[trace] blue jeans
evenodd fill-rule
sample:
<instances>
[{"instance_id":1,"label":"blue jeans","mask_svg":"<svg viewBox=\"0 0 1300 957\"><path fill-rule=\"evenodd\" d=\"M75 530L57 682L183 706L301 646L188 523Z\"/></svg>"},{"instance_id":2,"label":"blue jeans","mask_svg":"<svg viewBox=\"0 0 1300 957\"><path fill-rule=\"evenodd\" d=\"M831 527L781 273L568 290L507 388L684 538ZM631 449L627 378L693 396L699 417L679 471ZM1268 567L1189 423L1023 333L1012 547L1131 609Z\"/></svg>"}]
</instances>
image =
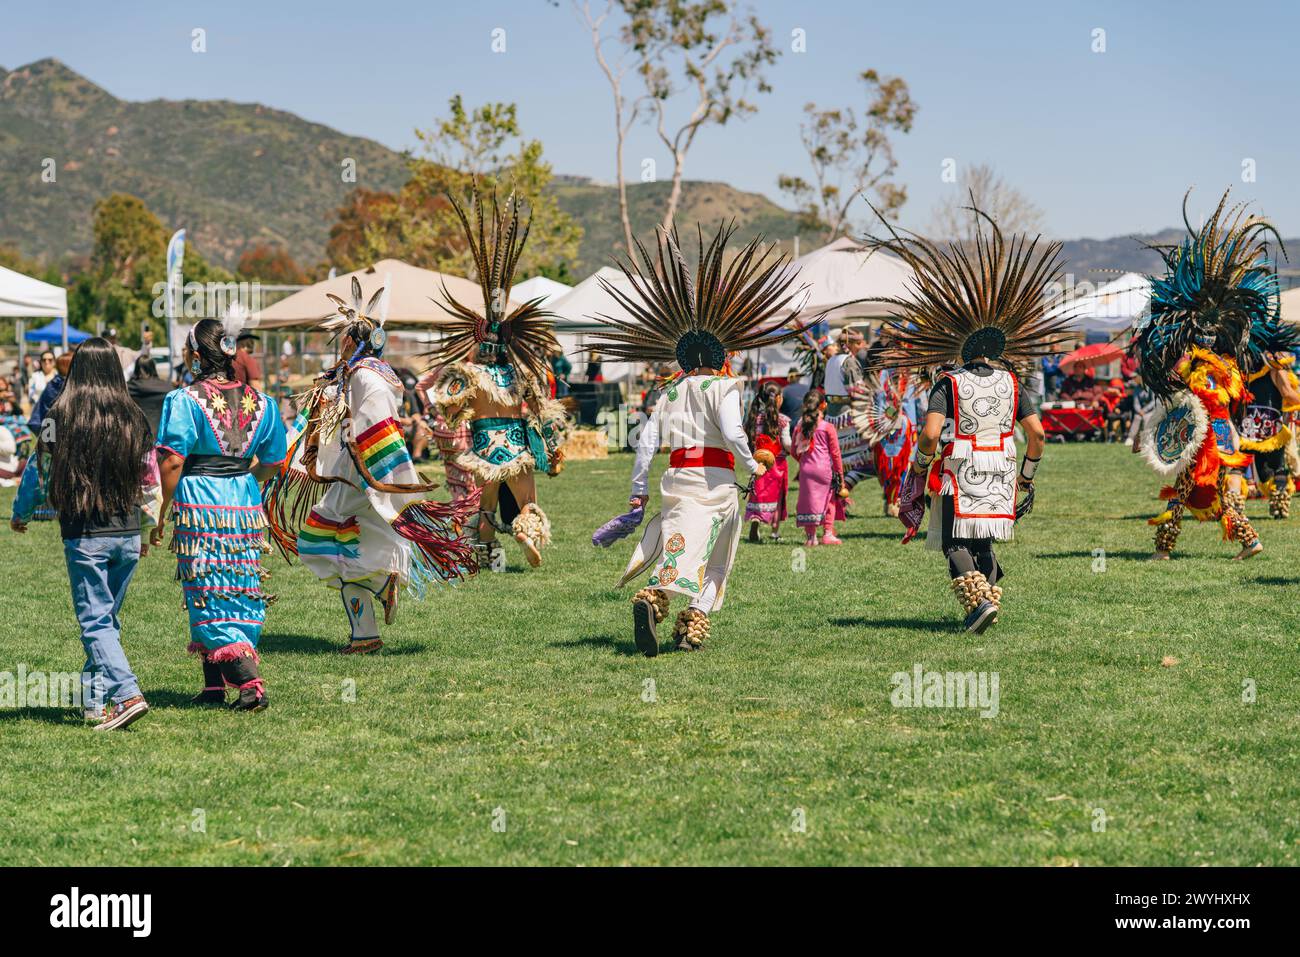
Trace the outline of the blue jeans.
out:
<instances>
[{"instance_id":1,"label":"blue jeans","mask_svg":"<svg viewBox=\"0 0 1300 957\"><path fill-rule=\"evenodd\" d=\"M138 565L141 540L139 535L82 538L64 540L64 549L74 608L87 657L82 673L83 703L87 709L97 710L103 707L105 698L117 704L140 694L139 684L129 665L120 641L119 613L129 584Z\"/></svg>"}]
</instances>

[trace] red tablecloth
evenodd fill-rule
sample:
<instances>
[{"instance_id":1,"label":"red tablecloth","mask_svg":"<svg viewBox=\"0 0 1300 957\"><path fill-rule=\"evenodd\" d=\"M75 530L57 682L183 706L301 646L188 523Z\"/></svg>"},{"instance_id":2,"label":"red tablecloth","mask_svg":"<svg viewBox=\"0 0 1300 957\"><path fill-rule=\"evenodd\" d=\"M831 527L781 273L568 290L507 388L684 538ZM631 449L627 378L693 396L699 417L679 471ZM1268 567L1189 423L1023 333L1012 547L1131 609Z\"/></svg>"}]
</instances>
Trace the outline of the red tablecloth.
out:
<instances>
[{"instance_id":1,"label":"red tablecloth","mask_svg":"<svg viewBox=\"0 0 1300 957\"><path fill-rule=\"evenodd\" d=\"M1040 413L1045 432L1049 435L1066 435L1085 434L1105 428L1105 416L1100 410L1092 408L1045 409Z\"/></svg>"}]
</instances>

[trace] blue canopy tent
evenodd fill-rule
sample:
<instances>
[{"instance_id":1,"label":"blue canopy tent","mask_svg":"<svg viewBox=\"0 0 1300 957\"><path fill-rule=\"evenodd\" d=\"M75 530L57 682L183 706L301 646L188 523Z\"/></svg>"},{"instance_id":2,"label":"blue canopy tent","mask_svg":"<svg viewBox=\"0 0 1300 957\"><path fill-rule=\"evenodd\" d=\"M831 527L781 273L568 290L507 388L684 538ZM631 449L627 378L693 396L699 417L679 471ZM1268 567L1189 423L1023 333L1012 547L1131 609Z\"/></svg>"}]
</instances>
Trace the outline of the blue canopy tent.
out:
<instances>
[{"instance_id":1,"label":"blue canopy tent","mask_svg":"<svg viewBox=\"0 0 1300 957\"><path fill-rule=\"evenodd\" d=\"M29 343L61 343L65 341L64 334L65 319L60 318L54 320L43 327L27 331L24 336L25 341ZM70 344L82 342L94 336L92 334L69 326L66 330L66 342Z\"/></svg>"}]
</instances>

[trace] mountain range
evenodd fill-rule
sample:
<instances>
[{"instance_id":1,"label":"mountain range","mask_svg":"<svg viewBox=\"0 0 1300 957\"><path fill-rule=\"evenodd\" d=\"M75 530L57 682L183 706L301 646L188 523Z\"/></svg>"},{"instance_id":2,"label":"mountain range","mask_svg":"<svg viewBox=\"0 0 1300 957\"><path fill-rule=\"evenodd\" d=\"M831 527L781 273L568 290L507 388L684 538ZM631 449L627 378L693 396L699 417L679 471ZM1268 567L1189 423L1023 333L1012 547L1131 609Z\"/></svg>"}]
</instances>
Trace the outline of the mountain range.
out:
<instances>
[{"instance_id":1,"label":"mountain range","mask_svg":"<svg viewBox=\"0 0 1300 957\"><path fill-rule=\"evenodd\" d=\"M208 259L230 267L251 244L282 246L300 263L310 268L322 260L330 226L353 184L343 178L344 161L353 161L356 185L376 190L396 190L407 180L406 156L372 140L351 136L272 107L219 100L123 101L55 59L46 58L10 71L0 67L0 243L15 246L25 255L53 263L90 253L93 203L115 191L138 195L167 227L186 225L189 238ZM734 219L742 242L759 232L791 249L796 235L802 252L815 248L821 240L799 217L759 193L741 191L721 182L687 181L677 217L684 222ZM608 262L622 238L615 187L576 176L557 176L551 185L561 207L583 226L585 233L572 273L580 278ZM1167 242L1180 236L1174 229L1151 236L1069 240L1063 245L1067 268L1078 280L1105 281L1108 271L1156 272L1160 259L1141 242ZM634 231L646 236L660 217L669 183L631 184L628 194ZM1300 251L1300 239L1288 244Z\"/></svg>"}]
</instances>

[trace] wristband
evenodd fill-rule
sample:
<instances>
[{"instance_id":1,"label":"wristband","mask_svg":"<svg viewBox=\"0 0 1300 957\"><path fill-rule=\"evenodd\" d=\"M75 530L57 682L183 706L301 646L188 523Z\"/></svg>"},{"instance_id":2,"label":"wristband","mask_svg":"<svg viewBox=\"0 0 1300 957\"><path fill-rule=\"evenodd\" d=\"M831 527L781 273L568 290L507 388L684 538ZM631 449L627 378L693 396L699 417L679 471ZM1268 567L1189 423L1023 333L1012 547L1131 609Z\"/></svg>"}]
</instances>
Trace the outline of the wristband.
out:
<instances>
[{"instance_id":1,"label":"wristband","mask_svg":"<svg viewBox=\"0 0 1300 957\"><path fill-rule=\"evenodd\" d=\"M1041 458L1031 458L1026 455L1022 463L1019 474L1021 478L1027 481L1032 481L1036 473Z\"/></svg>"}]
</instances>

